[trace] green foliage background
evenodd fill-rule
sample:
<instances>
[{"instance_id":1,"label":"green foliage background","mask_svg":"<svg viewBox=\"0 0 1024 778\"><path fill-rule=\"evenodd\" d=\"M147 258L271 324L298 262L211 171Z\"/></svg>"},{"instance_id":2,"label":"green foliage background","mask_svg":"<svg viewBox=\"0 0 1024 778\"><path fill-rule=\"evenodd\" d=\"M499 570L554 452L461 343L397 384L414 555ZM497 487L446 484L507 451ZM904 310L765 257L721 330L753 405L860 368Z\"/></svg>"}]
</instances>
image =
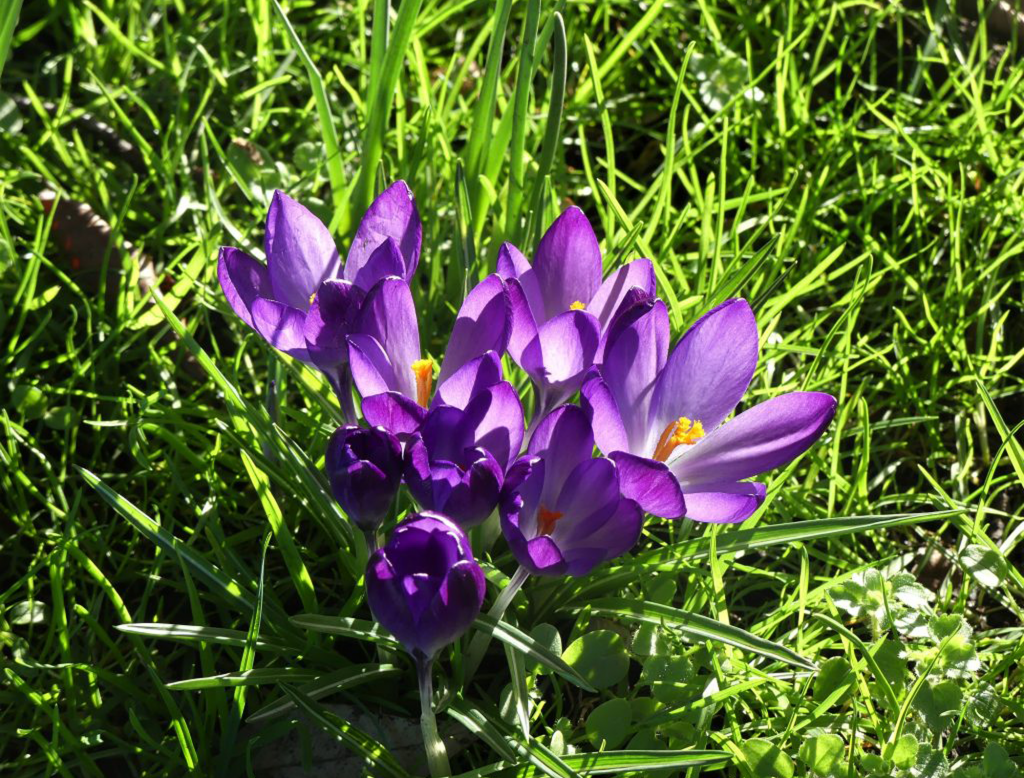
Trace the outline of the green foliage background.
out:
<instances>
[{"instance_id":1,"label":"green foliage background","mask_svg":"<svg viewBox=\"0 0 1024 778\"><path fill-rule=\"evenodd\" d=\"M381 181L406 178L424 216L424 254L416 288L425 348L439 356L465 283L490 271L502 238L531 249L538 231L568 202L579 204L593 220L609 268L641 254L655 259L676 335L716 302L741 294L756 306L763 354L748 402L798 388L833 392L841 405L828 435L794 466L773 475L765 508L739 529L650 521L635 553L581 581L530 581L515 601L513 617L527 637L527 657L494 646L472 687L459 696L460 652L444 662L445 723L458 735L455 770L483 774L808 775L1011 776L1024 751L1021 626L1024 452L1014 436L1021 424L1023 139L1021 29L982 3L714 2L403 0L384 24L388 2L28 0L0 12L0 49L11 39L0 95L0 506L6 531L0 539L0 772L13 775L266 775L259 758L297 730L339 740L366 756L372 776L413 770L388 732L360 724L416 714L411 666L369 623L359 580L365 550L325 492L317 467L339 414L326 384L255 339L228 310L215 279L216 247L233 243L258 253L268 194L283 187L335 226L341 247ZM57 224L38 196L44 189L91 208L111 233ZM515 567L500 539L484 557L496 588ZM551 670L562 656L598 690L585 692ZM291 714L247 722L268 704L291 705ZM277 424L263 408L271 380L276 382ZM137 284L148 267L156 274L157 300ZM317 613L318 632L288 618Z\"/></svg>"}]
</instances>

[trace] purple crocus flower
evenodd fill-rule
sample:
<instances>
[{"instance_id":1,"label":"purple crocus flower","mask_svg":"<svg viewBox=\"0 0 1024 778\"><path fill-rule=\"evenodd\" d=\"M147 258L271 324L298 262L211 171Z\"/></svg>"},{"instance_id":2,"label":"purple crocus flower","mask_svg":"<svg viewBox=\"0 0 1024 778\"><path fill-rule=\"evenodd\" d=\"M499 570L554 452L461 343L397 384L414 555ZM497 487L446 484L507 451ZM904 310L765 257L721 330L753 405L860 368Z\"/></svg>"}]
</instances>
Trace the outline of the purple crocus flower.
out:
<instances>
[{"instance_id":1,"label":"purple crocus flower","mask_svg":"<svg viewBox=\"0 0 1024 778\"><path fill-rule=\"evenodd\" d=\"M473 557L469 542L463 531L447 517L436 513L419 513L400 523L394 530L388 543L373 553L369 561L365 577L368 603L376 619L396 637L417 660L431 660L441 648L457 639L470 625L479 613L485 593L485 580L481 569Z\"/></svg>"},{"instance_id":2,"label":"purple crocus flower","mask_svg":"<svg viewBox=\"0 0 1024 778\"><path fill-rule=\"evenodd\" d=\"M382 428L365 428L354 426L345 426L337 429L328 443L325 459L325 467L334 497L353 523L368 534L374 533L388 514L401 482L403 461L401 445L395 436Z\"/></svg>"},{"instance_id":3,"label":"purple crocus flower","mask_svg":"<svg viewBox=\"0 0 1024 778\"><path fill-rule=\"evenodd\" d=\"M541 421L530 442L527 454L518 460L509 473L501 508L501 527L512 551L523 568L535 575L585 575L600 563L625 553L634 545L641 531L643 513L635 501L621 496L618 469L612 460L601 457L593 458L594 436L585 412L579 406L567 405L555 410Z\"/></svg>"},{"instance_id":4,"label":"purple crocus flower","mask_svg":"<svg viewBox=\"0 0 1024 778\"><path fill-rule=\"evenodd\" d=\"M438 376L438 391L432 394L434 367L433 359L422 357L417 316L410 288L401 278L386 278L376 284L366 297L360 312L355 334L348 337L352 374L362 398L363 415L371 425L382 426L397 434L408 434L418 429L425 419L428 408L443 404L464 408L475 391L501 381L500 355L506 350L511 328L511 315L505 285L497 275L491 275L471 290L459 310Z\"/></svg>"},{"instance_id":5,"label":"purple crocus flower","mask_svg":"<svg viewBox=\"0 0 1024 778\"><path fill-rule=\"evenodd\" d=\"M524 437L524 421L521 403L512 385L504 380L471 392L465 405L438 404L427 413L419 430L410 436L405 451L405 481L414 498L425 508L443 512L464 527L476 525L488 517L497 505L506 473L518 454ZM500 364L494 356L494 360L500 376Z\"/></svg>"},{"instance_id":6,"label":"purple crocus flower","mask_svg":"<svg viewBox=\"0 0 1024 778\"><path fill-rule=\"evenodd\" d=\"M686 332L669 355L669 319L663 301L647 298L621 312L609 331L603 364L589 376L581 391L583 406L590 414L598 448L618 464L623 495L636 500L645 511L667 518L683 516L701 522L734 523L748 518L764 500L765 484L744 480L787 463L804 452L821 436L833 417L837 400L826 393L794 392L778 395L722 423L744 396L758 360L758 334L754 313L743 299L728 300L704 315Z\"/></svg>"},{"instance_id":7,"label":"purple crocus flower","mask_svg":"<svg viewBox=\"0 0 1024 778\"><path fill-rule=\"evenodd\" d=\"M334 386L346 411L351 407L345 336L356 320L364 295L382 278L393 274L409 280L418 265L422 236L421 221L410 189L400 180L383 192L372 204L361 221L343 266L334 239L327 227L306 208L280 191L275 191L267 214L265 238L266 266L235 247L221 247L218 262L218 277L228 302L239 317L275 348L324 371Z\"/></svg>"},{"instance_id":8,"label":"purple crocus flower","mask_svg":"<svg viewBox=\"0 0 1024 778\"><path fill-rule=\"evenodd\" d=\"M513 310L513 328L508 350L513 359L530 375L538 391L537 418L565 401L580 388L588 368L601 361L608 327L630 290L637 288L650 295L655 294L655 276L650 259L637 259L615 271L602 282L602 257L596 236L585 214L578 207L570 207L559 216L542 237L532 265L518 249L508 242L499 249L497 271L508 283Z\"/></svg>"}]
</instances>

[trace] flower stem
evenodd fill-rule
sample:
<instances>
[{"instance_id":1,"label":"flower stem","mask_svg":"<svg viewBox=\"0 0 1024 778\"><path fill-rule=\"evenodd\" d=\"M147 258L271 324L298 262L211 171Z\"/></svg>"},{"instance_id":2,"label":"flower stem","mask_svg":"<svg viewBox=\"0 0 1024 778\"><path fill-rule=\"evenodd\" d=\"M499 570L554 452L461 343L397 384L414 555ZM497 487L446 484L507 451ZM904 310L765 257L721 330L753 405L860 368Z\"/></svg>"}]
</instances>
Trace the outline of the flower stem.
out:
<instances>
[{"instance_id":1,"label":"flower stem","mask_svg":"<svg viewBox=\"0 0 1024 778\"><path fill-rule=\"evenodd\" d=\"M364 537L367 548L368 556L372 556L379 548L378 537L376 530L364 530Z\"/></svg>"},{"instance_id":2,"label":"flower stem","mask_svg":"<svg viewBox=\"0 0 1024 778\"><path fill-rule=\"evenodd\" d=\"M344 364L333 371L325 373L338 399L346 425L356 425L358 421L353 400L351 376L348 365Z\"/></svg>"},{"instance_id":3,"label":"flower stem","mask_svg":"<svg viewBox=\"0 0 1024 778\"><path fill-rule=\"evenodd\" d=\"M430 773L433 778L442 778L452 775L445 747L443 742L439 735L432 705L432 671L433 659L422 655L416 655L415 660L418 676L421 705L421 716L420 721L425 751Z\"/></svg>"},{"instance_id":4,"label":"flower stem","mask_svg":"<svg viewBox=\"0 0 1024 778\"><path fill-rule=\"evenodd\" d=\"M466 688L478 668L491 641L492 634L482 631L477 631L472 640L466 652L463 688ZM488 612L489 616L496 620L500 620L514 597L528 577L529 573L524 567L520 566L509 582L496 599Z\"/></svg>"}]
</instances>

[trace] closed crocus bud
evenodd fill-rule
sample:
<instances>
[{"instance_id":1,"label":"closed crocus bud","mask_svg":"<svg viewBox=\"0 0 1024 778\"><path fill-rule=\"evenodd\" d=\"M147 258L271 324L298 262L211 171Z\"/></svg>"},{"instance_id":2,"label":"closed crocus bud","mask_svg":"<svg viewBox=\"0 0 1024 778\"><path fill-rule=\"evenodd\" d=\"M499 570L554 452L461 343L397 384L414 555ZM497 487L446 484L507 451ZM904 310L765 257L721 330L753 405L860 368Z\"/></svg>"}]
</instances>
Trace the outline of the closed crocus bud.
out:
<instances>
[{"instance_id":1,"label":"closed crocus bud","mask_svg":"<svg viewBox=\"0 0 1024 778\"><path fill-rule=\"evenodd\" d=\"M365 578L368 601L375 618L395 636L413 656L420 660L432 659L441 648L457 639L470 625L479 613L485 593L485 576L473 556L468 539L459 526L441 514L425 512L413 515L394 529L388 543L370 557Z\"/></svg>"},{"instance_id":2,"label":"closed crocus bud","mask_svg":"<svg viewBox=\"0 0 1024 778\"><path fill-rule=\"evenodd\" d=\"M338 429L330 439L325 458L326 470L334 497L353 523L365 532L374 532L387 515L393 503L401 481L403 464L401 446L393 434L381 428L366 428L347 426Z\"/></svg>"}]
</instances>

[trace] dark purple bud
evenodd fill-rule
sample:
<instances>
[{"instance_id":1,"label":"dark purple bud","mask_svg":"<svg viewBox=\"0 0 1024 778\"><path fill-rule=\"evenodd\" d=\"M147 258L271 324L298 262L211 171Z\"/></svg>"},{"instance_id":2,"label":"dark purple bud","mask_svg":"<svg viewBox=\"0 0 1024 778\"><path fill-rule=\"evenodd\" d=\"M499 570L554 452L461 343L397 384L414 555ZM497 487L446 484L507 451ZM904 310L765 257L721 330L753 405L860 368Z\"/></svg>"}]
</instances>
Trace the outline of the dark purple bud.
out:
<instances>
[{"instance_id":1,"label":"dark purple bud","mask_svg":"<svg viewBox=\"0 0 1024 778\"><path fill-rule=\"evenodd\" d=\"M388 514L401 481L402 471L402 455L400 443L393 434L381 428L366 428L348 426L337 429L329 441L325 459L326 470L334 497L353 523L364 531L374 531Z\"/></svg>"},{"instance_id":2,"label":"dark purple bud","mask_svg":"<svg viewBox=\"0 0 1024 778\"><path fill-rule=\"evenodd\" d=\"M411 654L431 659L443 647L458 638L470 625L479 613L485 593L484 575L474 558L466 534L453 522L441 514L425 512L413 515L395 528L388 543L370 557L365 578L368 601L375 618L397 638Z\"/></svg>"}]
</instances>

